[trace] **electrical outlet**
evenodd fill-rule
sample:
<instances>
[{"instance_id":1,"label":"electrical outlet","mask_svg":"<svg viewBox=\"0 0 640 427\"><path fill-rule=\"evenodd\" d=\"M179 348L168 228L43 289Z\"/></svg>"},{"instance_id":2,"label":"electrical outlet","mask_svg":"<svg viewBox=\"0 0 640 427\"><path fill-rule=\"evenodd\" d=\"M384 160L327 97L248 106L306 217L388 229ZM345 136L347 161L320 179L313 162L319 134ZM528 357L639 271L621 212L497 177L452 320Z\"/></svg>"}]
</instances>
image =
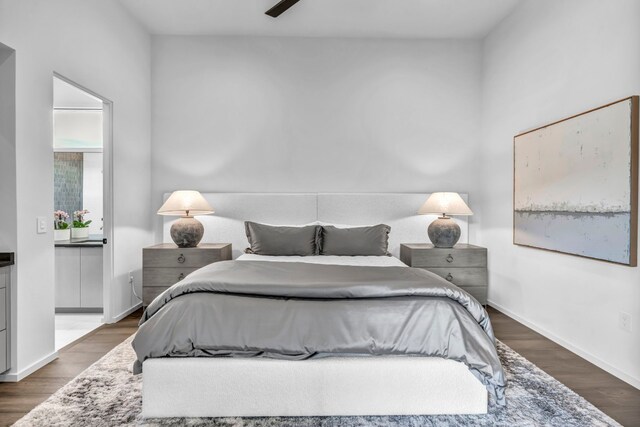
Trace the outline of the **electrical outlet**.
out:
<instances>
[{"instance_id":1,"label":"electrical outlet","mask_svg":"<svg viewBox=\"0 0 640 427\"><path fill-rule=\"evenodd\" d=\"M130 271L129 274L129 284L133 285L134 283L134 277L133 272Z\"/></svg>"},{"instance_id":2,"label":"electrical outlet","mask_svg":"<svg viewBox=\"0 0 640 427\"><path fill-rule=\"evenodd\" d=\"M43 216L38 216L37 219L37 234L45 234L47 231L47 218Z\"/></svg>"},{"instance_id":3,"label":"electrical outlet","mask_svg":"<svg viewBox=\"0 0 640 427\"><path fill-rule=\"evenodd\" d=\"M619 328L627 332L632 332L632 317L629 313L620 312L619 315Z\"/></svg>"}]
</instances>

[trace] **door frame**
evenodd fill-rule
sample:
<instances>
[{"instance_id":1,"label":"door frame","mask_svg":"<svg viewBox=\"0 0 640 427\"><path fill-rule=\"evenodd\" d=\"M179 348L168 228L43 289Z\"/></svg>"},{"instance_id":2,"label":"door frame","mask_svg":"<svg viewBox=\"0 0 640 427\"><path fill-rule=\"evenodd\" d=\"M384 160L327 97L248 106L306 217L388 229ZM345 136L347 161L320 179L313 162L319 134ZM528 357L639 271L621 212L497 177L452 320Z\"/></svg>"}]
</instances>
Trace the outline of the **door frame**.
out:
<instances>
[{"instance_id":1,"label":"door frame","mask_svg":"<svg viewBox=\"0 0 640 427\"><path fill-rule=\"evenodd\" d=\"M57 72L53 71L53 76L101 100L103 105L103 202L103 237L107 240L103 245L103 323L113 323L114 319L112 311L111 296L112 285L114 278L114 274L113 261L114 257L113 240L114 220L113 197L113 101L95 92Z\"/></svg>"}]
</instances>

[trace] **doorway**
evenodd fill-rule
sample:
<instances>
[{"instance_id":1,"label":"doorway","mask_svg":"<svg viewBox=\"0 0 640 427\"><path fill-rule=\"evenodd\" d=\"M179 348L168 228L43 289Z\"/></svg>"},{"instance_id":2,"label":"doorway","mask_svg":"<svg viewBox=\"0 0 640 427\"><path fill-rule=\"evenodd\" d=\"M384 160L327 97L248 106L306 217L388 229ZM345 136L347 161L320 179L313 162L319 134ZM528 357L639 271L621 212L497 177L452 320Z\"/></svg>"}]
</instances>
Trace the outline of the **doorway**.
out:
<instances>
[{"instance_id":1,"label":"doorway","mask_svg":"<svg viewBox=\"0 0 640 427\"><path fill-rule=\"evenodd\" d=\"M55 348L59 350L95 329L109 319L109 306L111 274L111 169L110 149L111 127L111 102L58 74L53 75L53 133L55 284Z\"/></svg>"}]
</instances>

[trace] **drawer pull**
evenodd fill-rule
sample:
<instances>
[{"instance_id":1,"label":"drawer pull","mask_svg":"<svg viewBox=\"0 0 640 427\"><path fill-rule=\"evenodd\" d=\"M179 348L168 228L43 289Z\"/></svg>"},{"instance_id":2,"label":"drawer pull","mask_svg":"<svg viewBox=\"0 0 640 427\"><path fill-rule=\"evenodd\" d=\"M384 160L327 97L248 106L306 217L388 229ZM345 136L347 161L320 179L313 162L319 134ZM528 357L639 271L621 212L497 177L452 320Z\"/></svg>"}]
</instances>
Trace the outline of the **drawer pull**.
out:
<instances>
[{"instance_id":1,"label":"drawer pull","mask_svg":"<svg viewBox=\"0 0 640 427\"><path fill-rule=\"evenodd\" d=\"M179 278L178 276L178 281L180 281L184 279L185 277L184 273L180 273Z\"/></svg>"},{"instance_id":2,"label":"drawer pull","mask_svg":"<svg viewBox=\"0 0 640 427\"><path fill-rule=\"evenodd\" d=\"M177 260L180 264L184 263L186 259L183 254L180 254L180 255Z\"/></svg>"},{"instance_id":3,"label":"drawer pull","mask_svg":"<svg viewBox=\"0 0 640 427\"><path fill-rule=\"evenodd\" d=\"M445 278L447 281L452 282L453 278L453 277L451 273L449 273Z\"/></svg>"},{"instance_id":4,"label":"drawer pull","mask_svg":"<svg viewBox=\"0 0 640 427\"><path fill-rule=\"evenodd\" d=\"M452 263L454 260L453 256L451 254L448 254L447 258L446 256L446 260L448 263Z\"/></svg>"}]
</instances>

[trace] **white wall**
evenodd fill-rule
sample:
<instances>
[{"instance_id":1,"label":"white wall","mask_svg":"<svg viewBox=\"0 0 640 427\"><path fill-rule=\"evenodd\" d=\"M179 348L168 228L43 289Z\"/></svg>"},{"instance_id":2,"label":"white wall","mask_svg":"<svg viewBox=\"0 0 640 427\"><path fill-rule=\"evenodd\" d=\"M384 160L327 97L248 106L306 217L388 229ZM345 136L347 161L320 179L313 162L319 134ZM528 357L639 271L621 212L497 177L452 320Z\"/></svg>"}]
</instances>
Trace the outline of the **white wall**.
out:
<instances>
[{"instance_id":1,"label":"white wall","mask_svg":"<svg viewBox=\"0 0 640 427\"><path fill-rule=\"evenodd\" d=\"M13 50L0 43L0 195L1 199L0 206L0 252L15 252L17 247L17 234L15 226L17 219L16 170L16 130L15 125L16 103L15 94L16 68L16 56ZM16 313L12 313L9 322L9 333L15 336L16 326ZM16 283L17 273L15 267L11 267L10 279L11 283ZM15 292L11 292L10 296L13 307L18 297ZM10 360L16 360L16 349L11 348Z\"/></svg>"},{"instance_id":2,"label":"white wall","mask_svg":"<svg viewBox=\"0 0 640 427\"><path fill-rule=\"evenodd\" d=\"M489 247L490 267L489 299L493 304L636 386L640 385L640 269L512 245L513 137L518 133L640 92L640 56L638 52L640 37L640 2L632 0L601 1L597 0L527 0L484 40L483 66L482 137L483 190L481 207L483 216L480 242ZM632 334L625 332L618 327L619 312L632 314L634 322Z\"/></svg>"},{"instance_id":3,"label":"white wall","mask_svg":"<svg viewBox=\"0 0 640 427\"><path fill-rule=\"evenodd\" d=\"M114 104L114 217L115 279L111 285L111 315L117 315L132 307L134 300L128 282L127 271L141 269L141 248L152 241L149 224L150 158L150 37L124 10L118 2L94 0L0 0L0 41L16 50L17 80L16 84L17 112L16 164L17 174L17 277L17 333L13 340L18 355L10 378L20 377L54 355L54 256L53 233L36 234L35 216L51 217L53 206L52 100L54 71L112 100Z\"/></svg>"},{"instance_id":4,"label":"white wall","mask_svg":"<svg viewBox=\"0 0 640 427\"><path fill-rule=\"evenodd\" d=\"M16 241L16 234L14 225L16 220L16 181L15 170L16 166L15 127L15 111L16 107L15 92L15 54L12 49L0 44L0 193L1 197L0 208L0 252L15 251Z\"/></svg>"},{"instance_id":5,"label":"white wall","mask_svg":"<svg viewBox=\"0 0 640 427\"><path fill-rule=\"evenodd\" d=\"M194 189L211 192L408 192L455 191L471 193L471 208L479 188L479 163L480 43L476 41L434 41L306 38L190 37L160 36L152 40L152 185L153 209L161 206L163 192L180 189ZM156 240L161 241L160 218L156 222ZM474 226L472 221L470 238L473 242Z\"/></svg>"}]
</instances>

